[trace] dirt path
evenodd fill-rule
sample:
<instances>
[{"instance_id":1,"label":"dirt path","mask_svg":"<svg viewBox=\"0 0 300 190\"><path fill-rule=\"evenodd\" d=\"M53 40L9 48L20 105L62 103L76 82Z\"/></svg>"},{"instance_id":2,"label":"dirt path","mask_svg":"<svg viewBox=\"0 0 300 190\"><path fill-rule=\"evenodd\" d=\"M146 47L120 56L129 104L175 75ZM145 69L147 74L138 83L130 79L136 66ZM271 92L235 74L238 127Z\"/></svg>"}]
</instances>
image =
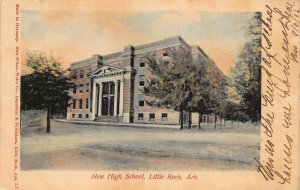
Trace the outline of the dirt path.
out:
<instances>
[{"instance_id":1,"label":"dirt path","mask_svg":"<svg viewBox=\"0 0 300 190\"><path fill-rule=\"evenodd\" d=\"M66 124L64 123L52 122L52 134L48 135L41 131L34 130L22 132L21 141L21 170L39 170L43 169L56 170L153 170L170 171L179 170L183 171L247 169L256 169L255 163L253 157L259 158L259 128L252 126L244 126L242 128L211 130L185 130L181 131L169 129L153 129L122 127L107 127L88 125Z\"/></svg>"}]
</instances>

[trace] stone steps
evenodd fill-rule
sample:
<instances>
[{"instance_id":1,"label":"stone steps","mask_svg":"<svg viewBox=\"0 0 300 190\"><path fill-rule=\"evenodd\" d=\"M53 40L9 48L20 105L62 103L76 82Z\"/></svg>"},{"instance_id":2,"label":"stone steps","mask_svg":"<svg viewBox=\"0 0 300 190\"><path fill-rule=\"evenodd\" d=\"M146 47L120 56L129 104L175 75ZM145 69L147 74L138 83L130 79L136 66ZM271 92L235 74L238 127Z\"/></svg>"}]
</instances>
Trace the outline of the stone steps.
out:
<instances>
[{"instance_id":1,"label":"stone steps","mask_svg":"<svg viewBox=\"0 0 300 190\"><path fill-rule=\"evenodd\" d=\"M117 116L97 116L94 120L94 121L103 122L122 122L122 118Z\"/></svg>"}]
</instances>

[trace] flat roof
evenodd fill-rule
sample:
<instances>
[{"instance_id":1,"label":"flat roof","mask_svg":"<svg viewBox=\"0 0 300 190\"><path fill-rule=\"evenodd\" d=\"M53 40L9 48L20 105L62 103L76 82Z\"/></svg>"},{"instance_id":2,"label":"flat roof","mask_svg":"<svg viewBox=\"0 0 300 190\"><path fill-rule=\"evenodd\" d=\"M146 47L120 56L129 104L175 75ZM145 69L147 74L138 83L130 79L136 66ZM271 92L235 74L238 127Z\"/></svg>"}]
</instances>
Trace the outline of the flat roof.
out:
<instances>
[{"instance_id":1,"label":"flat roof","mask_svg":"<svg viewBox=\"0 0 300 190\"><path fill-rule=\"evenodd\" d=\"M143 44L135 46L133 46L134 50L137 53L135 54L141 53L146 50L147 51L153 51L157 49L163 49L163 48L182 44L183 45L189 48L190 48L189 44L185 42L181 36L173 36L175 37L166 38L161 40ZM122 52L116 52L114 53L103 55L103 62L108 61L112 59L117 59L122 58ZM82 67L88 65L92 61L91 58L90 58L71 63L71 66L69 67L75 67L77 68Z\"/></svg>"}]
</instances>

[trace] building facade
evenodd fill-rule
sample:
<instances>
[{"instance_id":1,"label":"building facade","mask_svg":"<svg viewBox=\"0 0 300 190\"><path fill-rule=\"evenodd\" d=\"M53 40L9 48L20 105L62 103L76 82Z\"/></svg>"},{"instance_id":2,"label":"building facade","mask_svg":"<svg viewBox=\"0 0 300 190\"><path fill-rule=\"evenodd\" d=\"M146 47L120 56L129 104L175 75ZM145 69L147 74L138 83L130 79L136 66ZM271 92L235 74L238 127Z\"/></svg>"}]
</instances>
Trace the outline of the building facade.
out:
<instances>
[{"instance_id":1,"label":"building facade","mask_svg":"<svg viewBox=\"0 0 300 190\"><path fill-rule=\"evenodd\" d=\"M85 120L104 121L121 122L172 124L179 124L179 112L169 109L164 109L150 106L145 103L146 97L142 92L147 79L150 77L150 72L146 63L145 56L153 55L159 58L168 59L169 57L167 49L181 49L187 51L191 51L193 55L202 57L209 60L209 71L211 78L217 82L221 80L224 75L207 56L199 46L191 46L184 41L180 36L170 38L146 44L135 46L128 46L124 47L123 51L105 55L93 55L91 58L71 64L70 68L74 73L76 77L76 88L71 92L73 99L67 113L67 119L72 120ZM197 123L199 119L196 113L192 115L193 123ZM211 121L210 117L203 115L201 121ZM184 121L188 120L185 114L184 116Z\"/></svg>"}]
</instances>

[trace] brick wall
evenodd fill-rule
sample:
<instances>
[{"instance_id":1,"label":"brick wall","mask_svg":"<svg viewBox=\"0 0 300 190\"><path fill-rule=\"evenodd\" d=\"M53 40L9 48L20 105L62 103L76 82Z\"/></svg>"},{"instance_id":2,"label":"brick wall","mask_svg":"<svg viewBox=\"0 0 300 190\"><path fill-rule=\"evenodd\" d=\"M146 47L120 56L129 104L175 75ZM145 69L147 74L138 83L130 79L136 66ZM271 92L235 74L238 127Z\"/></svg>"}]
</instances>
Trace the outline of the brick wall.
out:
<instances>
[{"instance_id":1,"label":"brick wall","mask_svg":"<svg viewBox=\"0 0 300 190\"><path fill-rule=\"evenodd\" d=\"M89 99L90 94L91 90L90 84L90 80L87 75L89 72L89 66L85 66L85 67L74 69L73 72L76 73L77 78L76 76L75 82L77 87L76 89L76 93L73 93L73 90L70 92L72 96L71 103L72 104L68 107L67 118L68 119L76 119L89 120L90 118L90 104L87 109L86 106L86 99ZM79 109L79 102L80 98L82 101L82 109ZM73 99L77 100L76 101L76 106L74 110L73 108ZM79 114L83 114L81 116L83 117L79 118ZM82 92L80 92L80 87L82 90ZM89 92L87 92L87 87L89 90ZM86 117L87 115L85 114L88 114L88 118ZM82 79L81 76L80 76L82 73ZM87 85L87 84L89 84L88 88ZM82 86L82 87L79 86L83 85Z\"/></svg>"},{"instance_id":2,"label":"brick wall","mask_svg":"<svg viewBox=\"0 0 300 190\"><path fill-rule=\"evenodd\" d=\"M124 47L123 51L103 56L97 55L93 55L92 60L84 60L78 63L74 70L77 74L76 83L78 87L75 94L72 93L73 98L76 99L76 107L74 110L72 104L68 109L67 118L71 119L75 117L74 119L86 119L84 114L88 114L88 117L91 118L90 112L90 108L86 109L86 99L89 99L91 92L91 83L87 75L91 64L95 63L99 65L104 63L105 64L113 66L121 66L125 69L134 68L135 72L132 72L130 76L127 75L124 81L123 100L123 110L124 122L128 122L132 121L135 122L154 123L175 124L179 124L179 112L169 109L163 109L149 106L144 103L144 106L139 106L139 98L143 93L141 92L144 87L139 85L140 76L144 76L144 85L146 85L146 81L150 78L151 74L148 69L148 65L146 63L144 67L140 67L140 60L147 55L154 55L158 58L163 58L163 53L172 49L166 48L162 49L162 47L167 47L171 44L175 50L184 49L188 49L188 45L179 37L175 37L173 38L167 39L160 41L134 47L130 45ZM217 82L219 76L223 76L221 72L218 76L219 70L211 60L210 70L212 74L211 77L213 81ZM193 123L198 123L198 114L193 112L192 117ZM79 109L79 99L82 99L82 109ZM86 92L86 84L90 83L89 92ZM143 120L140 120L137 115L143 113ZM80 83L83 87L83 93L79 92ZM83 77L80 79L80 70L83 70ZM150 119L150 114L155 115L155 119ZM168 116L166 118L162 118L163 114ZM79 114L82 114L82 118L78 118ZM197 51L201 52L198 47ZM95 69L98 65L94 65ZM147 97L143 98L147 100ZM219 87L218 82L217 85Z\"/></svg>"}]
</instances>

